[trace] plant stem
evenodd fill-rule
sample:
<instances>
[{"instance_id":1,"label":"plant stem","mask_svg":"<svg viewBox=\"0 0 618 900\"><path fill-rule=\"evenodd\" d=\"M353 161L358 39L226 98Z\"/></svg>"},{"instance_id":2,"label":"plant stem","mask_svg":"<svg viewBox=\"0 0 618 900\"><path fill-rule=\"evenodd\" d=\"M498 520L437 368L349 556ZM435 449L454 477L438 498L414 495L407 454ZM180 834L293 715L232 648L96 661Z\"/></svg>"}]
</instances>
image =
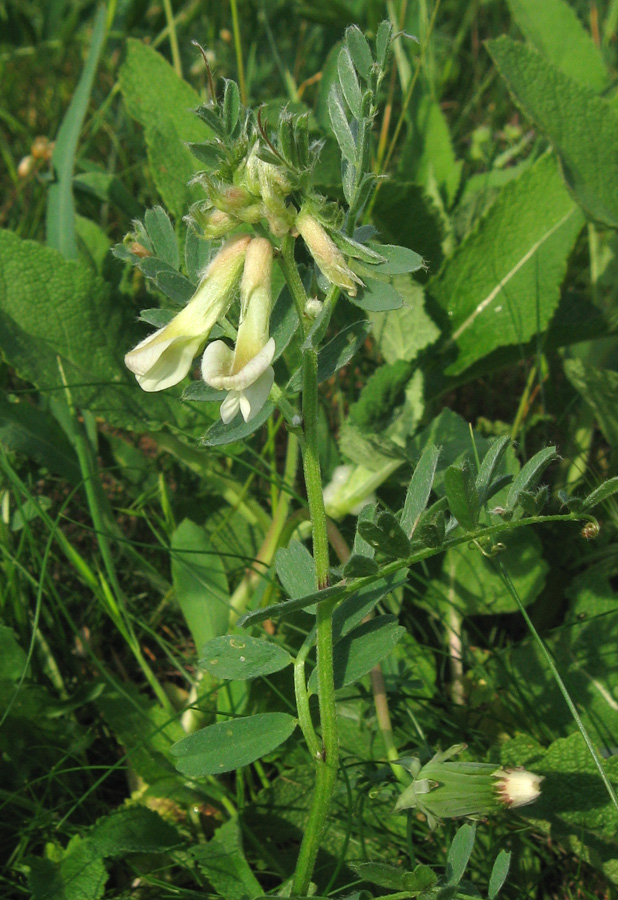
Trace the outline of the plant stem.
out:
<instances>
[{"instance_id":1,"label":"plant stem","mask_svg":"<svg viewBox=\"0 0 618 900\"><path fill-rule=\"evenodd\" d=\"M322 737L322 745L314 755L316 767L316 783L310 812L299 854L292 886L292 894L307 895L321 840L337 775L339 748L333 669L332 615L337 602L336 598L318 605L316 628L317 640L318 696ZM329 553L327 531L322 489L318 447L318 399L317 350L306 347L303 352L303 417L304 439L302 445L305 479L313 532L313 552L316 568L316 587L321 590L329 585Z\"/></svg>"},{"instance_id":2,"label":"plant stem","mask_svg":"<svg viewBox=\"0 0 618 900\"><path fill-rule=\"evenodd\" d=\"M163 5L167 24L169 31L170 46L173 64L174 69L179 78L182 78L182 67L177 36L175 22L173 12L171 5L171 0L163 0Z\"/></svg>"},{"instance_id":3,"label":"plant stem","mask_svg":"<svg viewBox=\"0 0 618 900\"><path fill-rule=\"evenodd\" d=\"M238 73L238 79L241 101L243 105L247 106L247 98L245 78L241 44L238 12L236 0L230 0L230 6L232 18L232 25Z\"/></svg>"}]
</instances>

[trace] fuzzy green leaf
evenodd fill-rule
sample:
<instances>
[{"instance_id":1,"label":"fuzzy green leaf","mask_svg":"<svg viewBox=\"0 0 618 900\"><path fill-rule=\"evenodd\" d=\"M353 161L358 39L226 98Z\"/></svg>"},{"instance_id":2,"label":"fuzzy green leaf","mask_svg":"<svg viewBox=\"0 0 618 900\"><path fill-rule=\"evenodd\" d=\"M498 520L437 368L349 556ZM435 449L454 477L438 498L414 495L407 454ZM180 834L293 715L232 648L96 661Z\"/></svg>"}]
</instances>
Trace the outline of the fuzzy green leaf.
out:
<instances>
[{"instance_id":1,"label":"fuzzy green leaf","mask_svg":"<svg viewBox=\"0 0 618 900\"><path fill-rule=\"evenodd\" d=\"M406 629L399 625L395 616L382 615L363 623L340 639L334 646L334 679L335 689L339 689L347 685L355 683L386 657L406 632ZM309 678L308 687L313 692L317 691L317 667Z\"/></svg>"},{"instance_id":2,"label":"fuzzy green leaf","mask_svg":"<svg viewBox=\"0 0 618 900\"><path fill-rule=\"evenodd\" d=\"M599 49L584 28L573 7L564 0L524 0L507 0L512 15L516 23L526 38L550 63L560 69L564 74L598 92L607 87L609 74Z\"/></svg>"},{"instance_id":3,"label":"fuzzy green leaf","mask_svg":"<svg viewBox=\"0 0 618 900\"><path fill-rule=\"evenodd\" d=\"M188 141L201 142L213 136L207 127L192 111L202 104L199 95L185 82L180 79L166 60L150 46L131 38L127 42L126 58L119 72L120 87L130 116L138 121L144 128L149 160L153 179L166 208L178 219L185 214L192 201L200 199L201 191L196 187L188 187L187 183L197 169L192 154L184 143Z\"/></svg>"},{"instance_id":4,"label":"fuzzy green leaf","mask_svg":"<svg viewBox=\"0 0 618 900\"><path fill-rule=\"evenodd\" d=\"M217 895L227 900L254 900L263 894L262 888L253 874L243 852L240 827L237 818L232 818L217 829L213 837L204 844L194 844L190 852L200 870L216 891Z\"/></svg>"},{"instance_id":5,"label":"fuzzy green leaf","mask_svg":"<svg viewBox=\"0 0 618 900\"><path fill-rule=\"evenodd\" d=\"M171 222L163 207L157 206L147 210L145 214L144 223L156 255L175 270L179 269L179 255L177 239Z\"/></svg>"},{"instance_id":6,"label":"fuzzy green leaf","mask_svg":"<svg viewBox=\"0 0 618 900\"><path fill-rule=\"evenodd\" d=\"M465 530L473 530L477 525L480 508L479 496L475 484L475 478L472 466L467 458L462 463L450 465L444 475L444 486L451 514Z\"/></svg>"},{"instance_id":7,"label":"fuzzy green leaf","mask_svg":"<svg viewBox=\"0 0 618 900\"><path fill-rule=\"evenodd\" d=\"M447 374L457 374L495 349L506 345L523 343L546 328L558 304L561 284L566 272L567 259L583 223L581 212L575 206L563 184L554 158L546 155L504 188L477 229L464 240L437 277L430 282L430 290L449 318L452 329L452 339L459 351L458 359L445 370Z\"/></svg>"},{"instance_id":8,"label":"fuzzy green leaf","mask_svg":"<svg viewBox=\"0 0 618 900\"><path fill-rule=\"evenodd\" d=\"M509 490L507 497L507 508L513 510L517 504L519 495L521 491L529 491L536 487L543 473L549 464L558 458L555 446L550 446L535 454L522 468L515 478Z\"/></svg>"},{"instance_id":9,"label":"fuzzy green leaf","mask_svg":"<svg viewBox=\"0 0 618 900\"><path fill-rule=\"evenodd\" d=\"M427 444L416 466L408 488L400 522L402 528L405 534L412 537L422 514L428 502L431 491L440 454L440 448L432 444Z\"/></svg>"},{"instance_id":10,"label":"fuzzy green leaf","mask_svg":"<svg viewBox=\"0 0 618 900\"><path fill-rule=\"evenodd\" d=\"M63 391L65 379L77 408L85 408L113 424L141 431L176 422L182 410L169 394L144 394L124 365L123 354L143 338L143 330L136 326L132 310L124 304L113 302L106 283L90 270L64 258L56 251L31 241L24 241L11 232L0 230L0 267L3 273L0 283L0 352L22 377L44 391Z\"/></svg>"},{"instance_id":11,"label":"fuzzy green leaf","mask_svg":"<svg viewBox=\"0 0 618 900\"><path fill-rule=\"evenodd\" d=\"M594 218L612 227L618 227L618 192L608 187L618 183L618 116L616 106L567 76L549 63L536 51L503 36L488 43L488 49L516 101L552 143L560 158L565 181L584 210Z\"/></svg>"}]
</instances>

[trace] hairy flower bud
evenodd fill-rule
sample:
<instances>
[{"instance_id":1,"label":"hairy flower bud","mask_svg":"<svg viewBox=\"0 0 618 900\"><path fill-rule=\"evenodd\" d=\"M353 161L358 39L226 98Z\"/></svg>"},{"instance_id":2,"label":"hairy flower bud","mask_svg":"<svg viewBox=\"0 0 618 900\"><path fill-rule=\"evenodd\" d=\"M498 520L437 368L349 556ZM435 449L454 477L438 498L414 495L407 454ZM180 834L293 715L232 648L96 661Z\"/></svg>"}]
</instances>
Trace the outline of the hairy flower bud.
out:
<instances>
[{"instance_id":1,"label":"hairy flower bud","mask_svg":"<svg viewBox=\"0 0 618 900\"><path fill-rule=\"evenodd\" d=\"M302 208L296 219L295 226L298 232L302 237L319 268L327 279L347 292L353 298L357 293L357 285L363 285L362 281L348 266L343 255L325 229L315 217Z\"/></svg>"},{"instance_id":2,"label":"hairy flower bud","mask_svg":"<svg viewBox=\"0 0 618 900\"><path fill-rule=\"evenodd\" d=\"M503 768L490 763L468 762L450 762L466 745L455 745L445 752L436 754L429 762L422 766L417 758L399 761L413 775L413 781L401 794L395 807L396 811L415 807L425 814L432 828L440 818L464 816L486 815L503 807L514 808L532 803L539 797L542 777L521 768Z\"/></svg>"}]
</instances>

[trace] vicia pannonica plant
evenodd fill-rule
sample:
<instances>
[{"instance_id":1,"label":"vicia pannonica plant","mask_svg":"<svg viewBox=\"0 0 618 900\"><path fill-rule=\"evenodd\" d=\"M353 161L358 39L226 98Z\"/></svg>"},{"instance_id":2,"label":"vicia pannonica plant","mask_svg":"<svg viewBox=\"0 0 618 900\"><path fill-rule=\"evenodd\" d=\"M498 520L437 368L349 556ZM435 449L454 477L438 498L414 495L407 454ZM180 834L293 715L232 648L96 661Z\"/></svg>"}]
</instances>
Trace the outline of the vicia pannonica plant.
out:
<instances>
[{"instance_id":1,"label":"vicia pannonica plant","mask_svg":"<svg viewBox=\"0 0 618 900\"><path fill-rule=\"evenodd\" d=\"M358 514L351 552L338 544L338 566L331 561L332 526L326 515L319 440L319 385L351 361L369 334L368 316L404 307L401 285L425 265L421 256L407 247L384 244L365 216L378 182L372 163L373 123L393 37L389 23L381 23L372 48L358 28L349 27L337 58L337 76L328 96L328 114L341 155L341 203L320 195L313 178L322 143L312 138L309 117L282 110L277 123L242 107L237 84L226 80L221 103L215 98L196 109L207 133L205 141L189 145L204 167L191 182L204 194L185 214L184 275L175 230L162 208L151 209L115 253L134 264L170 302L170 308L145 310L141 319L156 329L126 353L125 362L145 392L173 389L191 375L183 397L219 408L201 442L209 448L245 440L272 416L286 424L286 475L293 484L297 451L301 451L312 541L311 555L302 542L307 533L300 522L286 529L288 496L278 506L258 563L274 568L289 599L261 606L254 576L248 574L230 599L229 635L220 634L199 649L204 677L231 682L265 676L292 666L296 713L270 712L232 717L192 732L172 747L178 770L189 779L215 776L254 762L278 747L299 726L314 764L314 790L292 883L285 888L293 896L307 896L339 768L337 692L373 672L406 632L381 605L400 588L410 567L439 554L472 547L480 561L501 570L499 554L517 529L544 521L590 519L593 495L569 511L543 516L548 491L538 487L545 470L558 456L553 446L535 455L520 469L509 457L511 440L503 436L486 445L477 460L454 458L441 470L441 449L430 440L415 448L393 426L377 445L358 433L368 464L340 470L325 497L332 518ZM439 753L423 766L416 757L399 758L385 705L375 703L385 756L399 785L390 784L393 811L419 810L433 826L444 817L489 815L499 809L532 803L540 794L541 777L521 769L483 762L449 761L456 749ZM275 623L302 611L312 622L295 657L277 642ZM413 475L394 510L379 507L373 494L397 468L412 463ZM506 572L503 591L520 602ZM435 877L424 886L433 898L439 891ZM269 637L259 626L269 621Z\"/></svg>"}]
</instances>

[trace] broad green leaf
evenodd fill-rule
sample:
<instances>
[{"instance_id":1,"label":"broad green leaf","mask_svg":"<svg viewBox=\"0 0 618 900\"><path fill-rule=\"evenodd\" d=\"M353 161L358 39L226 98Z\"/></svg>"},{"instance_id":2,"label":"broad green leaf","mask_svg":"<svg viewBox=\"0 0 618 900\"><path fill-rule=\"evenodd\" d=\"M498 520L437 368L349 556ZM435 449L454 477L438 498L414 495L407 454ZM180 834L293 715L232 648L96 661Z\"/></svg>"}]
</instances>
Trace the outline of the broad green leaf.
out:
<instances>
[{"instance_id":1,"label":"broad green leaf","mask_svg":"<svg viewBox=\"0 0 618 900\"><path fill-rule=\"evenodd\" d=\"M361 89L354 65L349 51L347 47L343 46L340 51L338 57L338 71L340 86L348 106L352 113L354 119L360 119L362 110L362 94Z\"/></svg>"},{"instance_id":2,"label":"broad green leaf","mask_svg":"<svg viewBox=\"0 0 618 900\"><path fill-rule=\"evenodd\" d=\"M503 581L490 560L485 557L476 546L461 545L447 551L444 558L442 577L442 592L437 602L432 592L431 603L445 609L453 606L463 615L493 615L516 612L518 608L506 590ZM524 605L528 606L538 597L544 586L549 567L542 557L541 543L535 533L528 529L511 532L500 537L506 547L498 557L509 574Z\"/></svg>"},{"instance_id":3,"label":"broad green leaf","mask_svg":"<svg viewBox=\"0 0 618 900\"><path fill-rule=\"evenodd\" d=\"M334 646L334 676L335 690L354 683L365 675L387 655L407 631L399 625L395 616L382 615L363 623L340 639ZM309 678L308 687L312 692L317 692L317 667Z\"/></svg>"},{"instance_id":4,"label":"broad green leaf","mask_svg":"<svg viewBox=\"0 0 618 900\"><path fill-rule=\"evenodd\" d=\"M277 644L265 639L254 638L244 635L225 635L210 640L201 649L203 657L199 662L200 666L218 678L245 680L276 672L293 662L289 653Z\"/></svg>"},{"instance_id":5,"label":"broad green leaf","mask_svg":"<svg viewBox=\"0 0 618 900\"><path fill-rule=\"evenodd\" d=\"M415 272L423 267L423 259L419 254L405 246L382 244L369 245L378 253L385 258L385 262L377 262L373 264L362 264L362 271L368 274L376 273L382 275L398 275Z\"/></svg>"},{"instance_id":6,"label":"broad green leaf","mask_svg":"<svg viewBox=\"0 0 618 900\"><path fill-rule=\"evenodd\" d=\"M343 592L345 586L338 584L313 593L305 597L298 598L276 604L245 614L238 619L237 626L245 628L257 624L268 619L275 619L284 617L294 612L307 609L317 603L332 599Z\"/></svg>"},{"instance_id":7,"label":"broad green leaf","mask_svg":"<svg viewBox=\"0 0 618 900\"><path fill-rule=\"evenodd\" d=\"M286 713L274 712L239 718L209 726L187 737L173 745L170 752L177 758L176 767L184 775L190 778L195 778L232 771L249 764L269 753L285 741L292 733L296 726L296 718Z\"/></svg>"},{"instance_id":8,"label":"broad green leaf","mask_svg":"<svg viewBox=\"0 0 618 900\"><path fill-rule=\"evenodd\" d=\"M58 423L45 411L26 403L11 403L4 397L0 396L0 444L8 449L25 455L37 461L39 465L44 466L74 484L82 480L75 452Z\"/></svg>"},{"instance_id":9,"label":"broad green leaf","mask_svg":"<svg viewBox=\"0 0 618 900\"><path fill-rule=\"evenodd\" d=\"M342 153L343 158L351 165L355 163L357 152L356 144L348 121L340 91L336 85L334 85L328 95L328 108L332 128Z\"/></svg>"},{"instance_id":10,"label":"broad green leaf","mask_svg":"<svg viewBox=\"0 0 618 900\"><path fill-rule=\"evenodd\" d=\"M498 438L493 442L482 460L476 480L476 487L478 494L481 507L490 496L490 489L493 482L499 465L507 449L512 442L508 436L503 437Z\"/></svg>"},{"instance_id":11,"label":"broad green leaf","mask_svg":"<svg viewBox=\"0 0 618 900\"><path fill-rule=\"evenodd\" d=\"M368 317L373 327L373 336L379 350L386 362L392 364L398 360L413 361L424 348L431 344L439 337L440 331L426 312L424 306L424 291L422 286L409 278L399 277L393 282L404 300L404 305L399 309L386 312L369 312Z\"/></svg>"},{"instance_id":12,"label":"broad green leaf","mask_svg":"<svg viewBox=\"0 0 618 900\"><path fill-rule=\"evenodd\" d=\"M137 120L144 128L149 160L153 178L164 204L176 219L185 215L191 202L200 199L200 189L186 185L197 168L192 155L184 142L207 140L212 134L193 112L202 102L200 96L185 82L181 80L163 57L153 49L140 41L129 38L125 60L119 72L120 87L130 116Z\"/></svg>"},{"instance_id":13,"label":"broad green leaf","mask_svg":"<svg viewBox=\"0 0 618 900\"><path fill-rule=\"evenodd\" d=\"M543 473L550 463L557 459L558 455L554 446L550 446L534 455L522 468L515 478L509 490L507 497L507 508L514 509L517 504L519 495L521 491L529 491L537 486L540 479Z\"/></svg>"},{"instance_id":14,"label":"broad green leaf","mask_svg":"<svg viewBox=\"0 0 618 900\"><path fill-rule=\"evenodd\" d=\"M413 182L427 187L435 184L441 195L445 206L450 208L455 198L461 177L463 161L456 159L446 118L439 103L427 90L422 93L417 89L415 98L410 107L410 120L407 136L403 144L398 169L400 179L405 182Z\"/></svg>"},{"instance_id":15,"label":"broad green leaf","mask_svg":"<svg viewBox=\"0 0 618 900\"><path fill-rule=\"evenodd\" d=\"M379 367L368 377L357 401L350 406L349 417L354 426L364 432L382 433L384 429L391 421L395 408L401 404L405 388L411 377L412 368L406 361L400 360L392 364L386 364Z\"/></svg>"},{"instance_id":16,"label":"broad green leaf","mask_svg":"<svg viewBox=\"0 0 618 900\"><path fill-rule=\"evenodd\" d=\"M66 382L75 405L88 410L116 425L142 431L177 422L183 410L169 394L145 394L124 365L123 355L143 338L143 330L134 324L134 312L125 304L113 301L106 283L87 268L64 258L56 251L31 241L24 241L11 232L0 230L0 265L3 275L0 285L0 351L21 377L44 391L63 391Z\"/></svg>"},{"instance_id":17,"label":"broad green leaf","mask_svg":"<svg viewBox=\"0 0 618 900\"><path fill-rule=\"evenodd\" d=\"M333 614L333 640L337 641L359 625L362 621L375 607L382 599L405 584L405 570L400 570L399 572L360 588L353 594L338 605Z\"/></svg>"},{"instance_id":18,"label":"broad green leaf","mask_svg":"<svg viewBox=\"0 0 618 900\"><path fill-rule=\"evenodd\" d=\"M432 444L428 444L424 449L415 469L407 491L400 522L402 528L405 534L412 537L418 524L420 517L428 502L431 491L440 454L440 448Z\"/></svg>"},{"instance_id":19,"label":"broad green leaf","mask_svg":"<svg viewBox=\"0 0 618 900\"><path fill-rule=\"evenodd\" d=\"M465 459L462 463L450 465L444 474L444 486L450 511L453 516L464 529L473 530L477 525L480 508L479 496L475 484L475 475L469 459Z\"/></svg>"},{"instance_id":20,"label":"broad green leaf","mask_svg":"<svg viewBox=\"0 0 618 900\"><path fill-rule=\"evenodd\" d=\"M599 425L610 446L618 446L618 372L610 369L601 369L590 366L577 359L570 359L565 361L564 365L566 376L582 398L592 409Z\"/></svg>"},{"instance_id":21,"label":"broad green leaf","mask_svg":"<svg viewBox=\"0 0 618 900\"><path fill-rule=\"evenodd\" d=\"M240 113L241 105L239 89L235 81L226 79L223 100L223 120L227 135L231 136L238 122Z\"/></svg>"},{"instance_id":22,"label":"broad green leaf","mask_svg":"<svg viewBox=\"0 0 618 900\"><path fill-rule=\"evenodd\" d=\"M618 492L618 475L607 480L589 494L582 502L582 509L587 511L593 508Z\"/></svg>"},{"instance_id":23,"label":"broad green leaf","mask_svg":"<svg viewBox=\"0 0 618 900\"><path fill-rule=\"evenodd\" d=\"M316 586L316 574L315 563L308 549L298 541L292 539L287 548L280 548L276 551L275 558L278 577L287 595L292 599L303 597L313 592Z\"/></svg>"},{"instance_id":24,"label":"broad green leaf","mask_svg":"<svg viewBox=\"0 0 618 900\"><path fill-rule=\"evenodd\" d=\"M381 183L377 194L371 220L379 232L382 240L394 244L401 244L420 254L426 262L428 273L434 275L439 271L444 255L445 226L443 218L435 203L427 194L424 186L410 182L389 180ZM419 270L415 276L419 281L426 282L428 277L423 270Z\"/></svg>"},{"instance_id":25,"label":"broad green leaf","mask_svg":"<svg viewBox=\"0 0 618 900\"><path fill-rule=\"evenodd\" d=\"M598 96L595 92L571 79L549 63L536 51L503 36L488 43L488 49L517 102L552 143L561 160L564 179L578 202L589 215L612 227L618 226L618 192L607 187L618 183L618 114L615 105Z\"/></svg>"},{"instance_id":26,"label":"broad green leaf","mask_svg":"<svg viewBox=\"0 0 618 900\"><path fill-rule=\"evenodd\" d=\"M594 743L600 747L618 743L618 710L614 700L618 691L618 612L615 592L607 575L588 569L569 583L566 590L569 605L564 626L545 636L545 640L568 690ZM535 644L527 642L502 654L490 671L497 680L496 687L499 693L515 680L521 693L521 702L525 710L533 710L539 721L543 721L550 734L564 736L575 730L575 725L558 686L548 677L546 663Z\"/></svg>"},{"instance_id":27,"label":"broad green leaf","mask_svg":"<svg viewBox=\"0 0 618 900\"><path fill-rule=\"evenodd\" d=\"M102 857L115 857L130 853L159 853L181 843L180 835L173 826L154 811L143 806L124 807L110 815L99 819L87 834L87 839L96 848L96 852Z\"/></svg>"},{"instance_id":28,"label":"broad green leaf","mask_svg":"<svg viewBox=\"0 0 618 900\"><path fill-rule=\"evenodd\" d=\"M246 860L243 850L239 824L237 818L232 818L219 827L212 838L205 843L192 845L190 852L198 867L219 896L227 900L255 900L262 895L263 891Z\"/></svg>"},{"instance_id":29,"label":"broad green leaf","mask_svg":"<svg viewBox=\"0 0 618 900\"><path fill-rule=\"evenodd\" d=\"M464 824L458 830L453 839L448 853L446 871L446 880L448 885L457 885L461 880L469 861L475 841L476 829L474 825Z\"/></svg>"},{"instance_id":30,"label":"broad green leaf","mask_svg":"<svg viewBox=\"0 0 618 900\"><path fill-rule=\"evenodd\" d=\"M356 296L349 298L351 303L368 312L382 312L399 309L403 304L403 297L390 280L380 280L363 275L363 286L359 288Z\"/></svg>"},{"instance_id":31,"label":"broad green leaf","mask_svg":"<svg viewBox=\"0 0 618 900\"><path fill-rule=\"evenodd\" d=\"M74 176L73 182L74 188L95 196L102 201L111 203L130 218L139 218L143 213L143 208L118 177L107 172L95 170L81 172Z\"/></svg>"},{"instance_id":32,"label":"broad green leaf","mask_svg":"<svg viewBox=\"0 0 618 900\"><path fill-rule=\"evenodd\" d=\"M368 79L373 62L371 50L365 37L358 26L352 25L346 30L345 39L351 57L358 72L364 79ZM385 41L384 30L381 34L382 41Z\"/></svg>"},{"instance_id":33,"label":"broad green leaf","mask_svg":"<svg viewBox=\"0 0 618 900\"><path fill-rule=\"evenodd\" d=\"M512 16L525 37L548 61L566 75L598 92L602 91L608 84L609 74L599 50L592 38L586 31L572 6L563 0L507 0Z\"/></svg>"},{"instance_id":34,"label":"broad green leaf","mask_svg":"<svg viewBox=\"0 0 618 900\"><path fill-rule=\"evenodd\" d=\"M227 632L230 618L230 599L226 577L221 559L212 546L204 529L186 518L175 530L171 540L172 562L172 576L175 593L184 617L191 632L197 651L201 652L202 646L208 641Z\"/></svg>"},{"instance_id":35,"label":"broad green leaf","mask_svg":"<svg viewBox=\"0 0 618 900\"><path fill-rule=\"evenodd\" d=\"M568 257L583 223L583 218L564 187L554 158L548 154L506 186L476 230L466 238L430 285L431 292L448 316L452 329L452 340L458 350L458 357L446 370L446 374L457 374L492 351L505 345L525 343L534 335L545 330L557 306Z\"/></svg>"},{"instance_id":36,"label":"broad green leaf","mask_svg":"<svg viewBox=\"0 0 618 900\"><path fill-rule=\"evenodd\" d=\"M526 765L544 777L541 796L530 809L528 816L533 819L534 826L547 834L560 835L560 842L582 860L604 873L610 882L618 885L618 813L612 805L605 787L581 735L577 733L553 741L546 751L528 739L531 746L526 747L526 742L515 739L504 744L502 759L504 765ZM614 755L602 762L606 774L615 785L618 781L618 756Z\"/></svg>"},{"instance_id":37,"label":"broad green leaf","mask_svg":"<svg viewBox=\"0 0 618 900\"><path fill-rule=\"evenodd\" d=\"M94 21L91 43L85 65L56 138L52 158L56 179L49 189L46 220L46 235L48 245L59 251L68 259L76 259L78 255L75 227L75 212L73 196L73 173L78 142L88 105L96 71L106 32L106 11L102 5L97 11Z\"/></svg>"},{"instance_id":38,"label":"broad green leaf","mask_svg":"<svg viewBox=\"0 0 618 900\"><path fill-rule=\"evenodd\" d=\"M148 235L152 243L155 255L177 271L179 267L179 255L177 239L171 222L163 207L157 206L146 211L144 221Z\"/></svg>"},{"instance_id":39,"label":"broad green leaf","mask_svg":"<svg viewBox=\"0 0 618 900\"><path fill-rule=\"evenodd\" d=\"M158 790L155 785L167 785L166 792L159 795L187 799L185 788L176 781L177 776L170 758L170 749L173 743L185 735L177 718L170 721L169 714L160 704L141 694L132 686L124 684L122 692L107 687L105 692L96 698L96 706L111 733L122 747L122 752L130 755L132 769L153 789Z\"/></svg>"},{"instance_id":40,"label":"broad green leaf","mask_svg":"<svg viewBox=\"0 0 618 900\"><path fill-rule=\"evenodd\" d=\"M87 837L75 835L70 841L66 849L61 852L61 859L57 862L47 859L30 859L29 886L32 892L33 900L101 900L105 892L105 886L108 876L103 860Z\"/></svg>"},{"instance_id":41,"label":"broad green leaf","mask_svg":"<svg viewBox=\"0 0 618 900\"><path fill-rule=\"evenodd\" d=\"M488 896L489 900L494 900L505 883L509 872L511 860L512 851L502 849L498 854L494 862L491 873L488 888Z\"/></svg>"}]
</instances>

